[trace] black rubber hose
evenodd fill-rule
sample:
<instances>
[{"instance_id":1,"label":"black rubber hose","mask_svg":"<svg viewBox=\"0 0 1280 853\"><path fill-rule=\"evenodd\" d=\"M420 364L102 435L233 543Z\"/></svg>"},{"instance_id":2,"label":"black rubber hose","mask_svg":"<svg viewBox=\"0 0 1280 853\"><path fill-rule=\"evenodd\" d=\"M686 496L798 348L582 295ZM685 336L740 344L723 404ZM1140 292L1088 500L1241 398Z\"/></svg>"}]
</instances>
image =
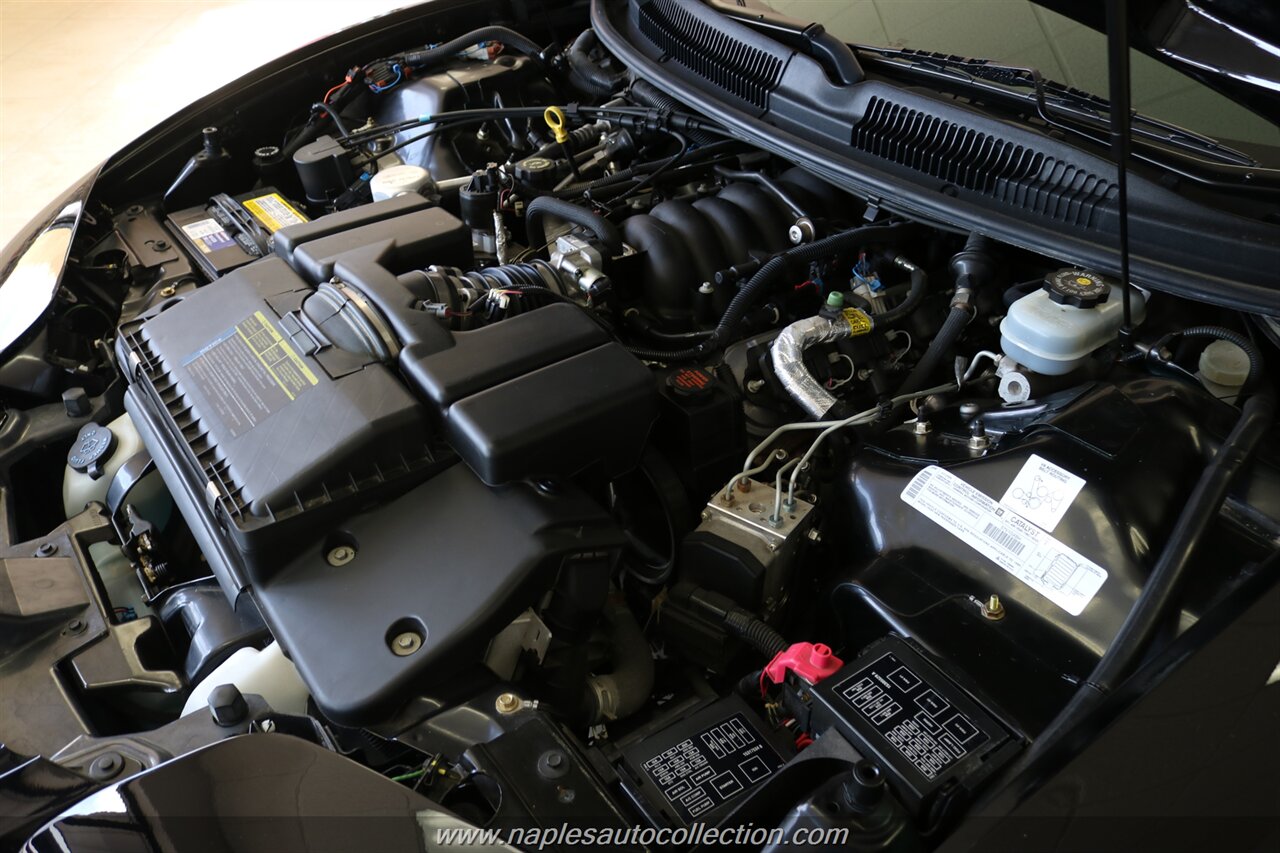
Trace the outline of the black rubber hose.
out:
<instances>
[{"instance_id":1,"label":"black rubber hose","mask_svg":"<svg viewBox=\"0 0 1280 853\"><path fill-rule=\"evenodd\" d=\"M404 63L416 69L421 69L452 58L458 53L482 41L497 41L507 48L532 57L538 57L542 52L542 48L524 35L505 27L497 26L486 26L469 32L450 41L434 47L405 53L400 56Z\"/></svg>"},{"instance_id":2,"label":"black rubber hose","mask_svg":"<svg viewBox=\"0 0 1280 853\"><path fill-rule=\"evenodd\" d=\"M591 722L623 719L639 711L649 699L654 686L655 668L652 652L640 626L620 595L613 594L602 615L608 627L613 656L613 669L607 674L592 677L587 699Z\"/></svg>"},{"instance_id":3,"label":"black rubber hose","mask_svg":"<svg viewBox=\"0 0 1280 853\"><path fill-rule=\"evenodd\" d=\"M1207 325L1190 327L1168 335L1157 344L1157 350L1175 338L1210 338L1229 342L1241 348L1246 354L1250 363L1250 368L1242 390L1247 391L1255 386L1261 375L1263 368L1262 356L1247 335L1225 327Z\"/></svg>"},{"instance_id":4,"label":"black rubber hose","mask_svg":"<svg viewBox=\"0 0 1280 853\"><path fill-rule=\"evenodd\" d=\"M923 299L927 286L927 275L918 267L900 255L894 257L895 264L909 271L910 283L907 294L899 304L885 312L874 316L875 328L882 329L896 324L904 319L917 308Z\"/></svg>"},{"instance_id":5,"label":"black rubber hose","mask_svg":"<svg viewBox=\"0 0 1280 853\"><path fill-rule=\"evenodd\" d=\"M312 105L313 110L325 113L330 117L339 133L341 138L345 139L350 136L350 132L336 110L326 103L321 102L317 102Z\"/></svg>"},{"instance_id":6,"label":"black rubber hose","mask_svg":"<svg viewBox=\"0 0 1280 853\"><path fill-rule=\"evenodd\" d=\"M761 266L733 298L710 338L696 347L670 351L629 348L632 353L643 359L672 362L693 360L713 351L728 341L747 312L760 297L783 278L793 266L802 266L862 245L886 241L899 236L912 226L908 224L865 226L838 233L816 241L791 248L776 255ZM876 327L883 327L900 319L916 307L923 297L927 278L922 270L902 259L912 270L910 291L898 307L875 318Z\"/></svg>"},{"instance_id":7,"label":"black rubber hose","mask_svg":"<svg viewBox=\"0 0 1280 853\"><path fill-rule=\"evenodd\" d=\"M640 105L666 111L677 112L687 110L686 106L654 85L644 80L636 79L627 91L630 100ZM691 130L686 132L690 140L700 145L704 145L717 140L716 136L695 130Z\"/></svg>"},{"instance_id":8,"label":"black rubber hose","mask_svg":"<svg viewBox=\"0 0 1280 853\"><path fill-rule=\"evenodd\" d=\"M567 50L566 56L571 71L570 78L573 83L589 95L600 97L609 96L626 81L626 72L611 73L604 70L591 59L589 53L598 45L598 39L593 29L587 29L577 37Z\"/></svg>"},{"instance_id":9,"label":"black rubber hose","mask_svg":"<svg viewBox=\"0 0 1280 853\"><path fill-rule=\"evenodd\" d=\"M677 343L688 343L704 340L710 337L712 332L704 331L666 332L655 327L653 323L636 309L632 308L624 312L624 321L628 327L639 334L661 341L669 341Z\"/></svg>"},{"instance_id":10,"label":"black rubber hose","mask_svg":"<svg viewBox=\"0 0 1280 853\"><path fill-rule=\"evenodd\" d=\"M526 209L526 228L530 247L536 249L546 244L544 219L550 215L587 229L599 240L610 258L620 255L623 250L622 238L616 226L598 214L582 206L544 194L533 200Z\"/></svg>"},{"instance_id":11,"label":"black rubber hose","mask_svg":"<svg viewBox=\"0 0 1280 853\"><path fill-rule=\"evenodd\" d=\"M971 312L965 307L953 307L949 312L941 328L930 343L922 357L899 388L895 396L901 396L912 393L925 387L945 356L952 350L961 334L971 320Z\"/></svg>"},{"instance_id":12,"label":"black rubber hose","mask_svg":"<svg viewBox=\"0 0 1280 853\"><path fill-rule=\"evenodd\" d=\"M971 233L963 249L951 258L949 267L955 279L956 293L947 317L920 360L894 396L900 397L926 387L934 372L953 348L973 316L971 306L974 302L973 291L991 280L994 272L994 263L989 253L990 240L976 233Z\"/></svg>"},{"instance_id":13,"label":"black rubber hose","mask_svg":"<svg viewBox=\"0 0 1280 853\"><path fill-rule=\"evenodd\" d=\"M1024 756L1009 770L1008 779L1058 743L1135 666L1160 627L1174 617L1171 611L1195 552L1218 513L1233 482L1272 427L1276 401L1274 392L1269 388L1256 394L1245 403L1238 421L1198 480L1161 552L1147 581L1120 629L1090 675L1063 709L1041 733Z\"/></svg>"}]
</instances>

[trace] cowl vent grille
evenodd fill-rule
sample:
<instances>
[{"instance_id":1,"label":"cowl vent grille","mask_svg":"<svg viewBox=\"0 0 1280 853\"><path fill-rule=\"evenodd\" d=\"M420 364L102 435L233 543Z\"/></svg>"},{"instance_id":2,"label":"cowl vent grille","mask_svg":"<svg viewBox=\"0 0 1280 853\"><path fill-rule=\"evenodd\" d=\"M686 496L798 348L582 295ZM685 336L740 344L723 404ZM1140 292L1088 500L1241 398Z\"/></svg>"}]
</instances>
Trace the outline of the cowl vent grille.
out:
<instances>
[{"instance_id":1,"label":"cowl vent grille","mask_svg":"<svg viewBox=\"0 0 1280 853\"><path fill-rule=\"evenodd\" d=\"M877 97L870 100L865 116L854 128L852 143L856 149L1025 210L1076 226L1096 227L1098 209L1116 194L1112 183L1100 176L1052 156L930 114Z\"/></svg>"},{"instance_id":2,"label":"cowl vent grille","mask_svg":"<svg viewBox=\"0 0 1280 853\"><path fill-rule=\"evenodd\" d=\"M670 57L714 85L762 110L767 107L769 94L778 86L783 65L781 60L760 49L740 41L706 24L674 0L652 0L639 9L638 20L641 34Z\"/></svg>"}]
</instances>

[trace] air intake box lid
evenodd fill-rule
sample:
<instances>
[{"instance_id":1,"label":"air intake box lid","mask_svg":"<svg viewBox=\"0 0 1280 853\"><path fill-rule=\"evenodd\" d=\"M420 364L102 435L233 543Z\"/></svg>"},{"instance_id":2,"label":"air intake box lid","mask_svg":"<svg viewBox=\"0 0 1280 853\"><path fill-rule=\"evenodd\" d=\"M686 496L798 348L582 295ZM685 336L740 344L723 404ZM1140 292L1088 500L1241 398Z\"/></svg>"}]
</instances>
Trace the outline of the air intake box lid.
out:
<instances>
[{"instance_id":1,"label":"air intake box lid","mask_svg":"<svg viewBox=\"0 0 1280 853\"><path fill-rule=\"evenodd\" d=\"M376 363L334 379L309 353L315 346L296 330L292 339L280 320L279 306L295 304L311 290L282 260L270 258L232 272L214 284L123 326L118 345L122 364L130 365L130 383L141 387L157 438L182 451L176 455L211 507L247 551L254 547L253 534L283 521L352 500L399 480L425 477L443 461L432 445L422 406L386 366Z\"/></svg>"}]
</instances>

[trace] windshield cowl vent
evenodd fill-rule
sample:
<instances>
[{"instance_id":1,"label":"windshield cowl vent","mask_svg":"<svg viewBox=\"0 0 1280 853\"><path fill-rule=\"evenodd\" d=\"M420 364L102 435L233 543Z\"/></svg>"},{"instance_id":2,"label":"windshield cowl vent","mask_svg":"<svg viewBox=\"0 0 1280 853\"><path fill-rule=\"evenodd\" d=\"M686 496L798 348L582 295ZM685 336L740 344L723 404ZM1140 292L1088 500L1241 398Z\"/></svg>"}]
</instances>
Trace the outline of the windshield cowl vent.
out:
<instances>
[{"instance_id":1,"label":"windshield cowl vent","mask_svg":"<svg viewBox=\"0 0 1280 853\"><path fill-rule=\"evenodd\" d=\"M866 114L854 128L852 145L861 151L993 199L1070 225L1098 228L1099 211L1115 196L1115 184L1090 171L1048 154L876 96L870 100Z\"/></svg>"},{"instance_id":2,"label":"windshield cowl vent","mask_svg":"<svg viewBox=\"0 0 1280 853\"><path fill-rule=\"evenodd\" d=\"M768 107L769 95L779 84L784 63L778 58L706 24L674 0L652 0L639 9L638 21L640 33L669 57L724 91L763 111Z\"/></svg>"}]
</instances>

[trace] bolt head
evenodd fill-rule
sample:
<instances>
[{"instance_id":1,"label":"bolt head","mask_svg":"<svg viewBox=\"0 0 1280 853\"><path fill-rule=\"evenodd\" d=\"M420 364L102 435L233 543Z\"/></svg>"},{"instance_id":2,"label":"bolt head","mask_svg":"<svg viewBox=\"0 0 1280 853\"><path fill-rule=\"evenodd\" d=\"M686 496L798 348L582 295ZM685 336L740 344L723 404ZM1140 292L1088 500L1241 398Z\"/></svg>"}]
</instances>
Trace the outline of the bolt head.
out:
<instances>
[{"instance_id":1,"label":"bolt head","mask_svg":"<svg viewBox=\"0 0 1280 853\"><path fill-rule=\"evenodd\" d=\"M821 541L821 532L816 528L811 528L806 534L807 538L812 542L816 543Z\"/></svg>"},{"instance_id":2,"label":"bolt head","mask_svg":"<svg viewBox=\"0 0 1280 853\"><path fill-rule=\"evenodd\" d=\"M414 631L406 631L396 635L391 641L390 646L393 653L398 656L408 656L413 654L421 648L422 644L422 636L418 633Z\"/></svg>"},{"instance_id":3,"label":"bolt head","mask_svg":"<svg viewBox=\"0 0 1280 853\"><path fill-rule=\"evenodd\" d=\"M166 285L159 291L159 295L163 298L169 298L176 294L176 286L172 285Z\"/></svg>"},{"instance_id":4,"label":"bolt head","mask_svg":"<svg viewBox=\"0 0 1280 853\"><path fill-rule=\"evenodd\" d=\"M47 542L41 544L36 550L35 555L42 558L54 555L57 551L57 544Z\"/></svg>"},{"instance_id":5,"label":"bolt head","mask_svg":"<svg viewBox=\"0 0 1280 853\"><path fill-rule=\"evenodd\" d=\"M210 692L207 702L213 720L219 727L230 727L238 725L244 721L248 714L248 706L243 696L237 687L232 684L224 684L216 687Z\"/></svg>"},{"instance_id":6,"label":"bolt head","mask_svg":"<svg viewBox=\"0 0 1280 853\"><path fill-rule=\"evenodd\" d=\"M356 555L356 550L352 547L348 545L339 545L329 550L326 556L326 560L331 566L338 567L344 566L350 563Z\"/></svg>"},{"instance_id":7,"label":"bolt head","mask_svg":"<svg viewBox=\"0 0 1280 853\"><path fill-rule=\"evenodd\" d=\"M516 694L508 692L499 695L495 702L495 708L499 713L506 714L510 714L515 712L521 708L522 702Z\"/></svg>"},{"instance_id":8,"label":"bolt head","mask_svg":"<svg viewBox=\"0 0 1280 853\"><path fill-rule=\"evenodd\" d=\"M107 752L94 759L90 766L89 771L91 778L100 781L105 781L115 777L123 770L124 764L123 760L119 754L114 752Z\"/></svg>"}]
</instances>

